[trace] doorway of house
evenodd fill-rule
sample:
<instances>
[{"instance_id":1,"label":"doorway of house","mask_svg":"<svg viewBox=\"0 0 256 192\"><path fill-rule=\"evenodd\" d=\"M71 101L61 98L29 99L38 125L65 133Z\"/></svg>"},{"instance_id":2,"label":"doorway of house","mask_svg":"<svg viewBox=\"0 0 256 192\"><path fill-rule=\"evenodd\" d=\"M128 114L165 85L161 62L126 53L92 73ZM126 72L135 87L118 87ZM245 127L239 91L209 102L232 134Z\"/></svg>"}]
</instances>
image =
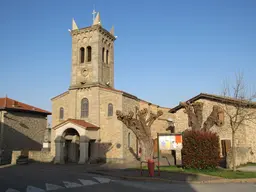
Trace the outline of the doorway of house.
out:
<instances>
[{"instance_id":1,"label":"doorway of house","mask_svg":"<svg viewBox=\"0 0 256 192\"><path fill-rule=\"evenodd\" d=\"M65 163L78 163L80 155L80 138L79 134L75 129L71 128L65 130L63 134L63 138L65 139L64 146L64 159Z\"/></svg>"},{"instance_id":2,"label":"doorway of house","mask_svg":"<svg viewBox=\"0 0 256 192\"><path fill-rule=\"evenodd\" d=\"M231 140L221 140L221 152L222 152L220 160L220 166L226 168L226 164L227 154L231 148Z\"/></svg>"}]
</instances>

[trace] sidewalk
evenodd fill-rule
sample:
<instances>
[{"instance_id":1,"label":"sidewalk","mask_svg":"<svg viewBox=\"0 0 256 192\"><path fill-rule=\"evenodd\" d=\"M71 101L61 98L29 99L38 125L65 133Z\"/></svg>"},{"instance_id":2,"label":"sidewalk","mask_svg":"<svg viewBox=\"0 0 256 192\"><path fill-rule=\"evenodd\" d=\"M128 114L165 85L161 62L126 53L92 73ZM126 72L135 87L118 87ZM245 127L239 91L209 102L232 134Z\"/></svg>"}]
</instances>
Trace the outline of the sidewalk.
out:
<instances>
[{"instance_id":1,"label":"sidewalk","mask_svg":"<svg viewBox=\"0 0 256 192\"><path fill-rule=\"evenodd\" d=\"M245 171L256 172L256 166L244 166L246 167L241 167L236 170Z\"/></svg>"}]
</instances>

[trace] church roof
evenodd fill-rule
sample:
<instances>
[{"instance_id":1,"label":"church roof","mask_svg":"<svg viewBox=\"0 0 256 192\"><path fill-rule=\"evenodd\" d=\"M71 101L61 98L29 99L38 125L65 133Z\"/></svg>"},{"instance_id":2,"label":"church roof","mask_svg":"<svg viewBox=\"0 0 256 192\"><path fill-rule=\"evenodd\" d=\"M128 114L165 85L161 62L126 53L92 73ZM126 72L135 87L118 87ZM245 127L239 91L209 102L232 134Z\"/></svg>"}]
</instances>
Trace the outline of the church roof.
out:
<instances>
[{"instance_id":1,"label":"church roof","mask_svg":"<svg viewBox=\"0 0 256 192\"><path fill-rule=\"evenodd\" d=\"M39 113L47 115L51 115L51 112L35 107L18 101L7 97L3 98L0 98L0 110L4 110L9 111L7 110L18 111L31 112L35 113Z\"/></svg>"},{"instance_id":2,"label":"church roof","mask_svg":"<svg viewBox=\"0 0 256 192\"><path fill-rule=\"evenodd\" d=\"M68 119L65 121L64 121L61 123L53 127L53 129L55 129L61 126L62 125L69 123L72 123L85 128L87 129L88 128L99 129L99 127L95 125L90 123L83 120L77 119L70 119L72 118Z\"/></svg>"},{"instance_id":3,"label":"church roof","mask_svg":"<svg viewBox=\"0 0 256 192\"><path fill-rule=\"evenodd\" d=\"M224 103L232 105L236 104L241 103L241 100L235 99L236 98L227 97L211 94L204 93L200 93L200 94L186 101L187 102L192 103L200 99L205 99L217 102ZM180 109L184 107L180 106L182 105L180 104L175 107L169 110L170 113L174 113ZM249 101L244 100L244 104L247 105L247 106L252 108L256 108L256 102L250 102L250 105L248 106L248 103Z\"/></svg>"},{"instance_id":4,"label":"church roof","mask_svg":"<svg viewBox=\"0 0 256 192\"><path fill-rule=\"evenodd\" d=\"M139 100L137 101L148 103L148 104L158 106L160 108L165 109L169 109L171 108L159 106L148 101L141 99L136 96L124 91L113 88L100 85L96 85L94 86L99 87L103 89L108 90L119 93L126 97L128 97L132 99ZM65 91L67 92L64 92L56 96L51 99L52 100L56 99L56 98L64 96L69 93L69 91Z\"/></svg>"}]
</instances>

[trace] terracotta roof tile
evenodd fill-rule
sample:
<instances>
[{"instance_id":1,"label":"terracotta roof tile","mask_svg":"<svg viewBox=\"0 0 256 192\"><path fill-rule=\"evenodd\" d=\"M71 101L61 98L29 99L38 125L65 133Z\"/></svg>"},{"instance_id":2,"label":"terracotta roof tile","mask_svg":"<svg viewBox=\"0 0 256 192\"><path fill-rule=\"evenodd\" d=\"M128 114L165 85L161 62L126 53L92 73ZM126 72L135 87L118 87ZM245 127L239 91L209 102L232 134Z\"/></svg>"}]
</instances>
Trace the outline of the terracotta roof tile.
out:
<instances>
[{"instance_id":1,"label":"terracotta roof tile","mask_svg":"<svg viewBox=\"0 0 256 192\"><path fill-rule=\"evenodd\" d=\"M59 124L52 128L55 129L61 125L65 124L70 122L71 123L81 126L87 129L88 128L100 129L99 128L99 127L83 120L75 119L67 119L67 120Z\"/></svg>"},{"instance_id":2,"label":"terracotta roof tile","mask_svg":"<svg viewBox=\"0 0 256 192\"><path fill-rule=\"evenodd\" d=\"M5 110L15 110L31 112L35 112L44 114L49 115L51 115L51 112L35 107L18 101L13 99L11 99L7 97L3 98L0 98L0 109Z\"/></svg>"},{"instance_id":3,"label":"terracotta roof tile","mask_svg":"<svg viewBox=\"0 0 256 192\"><path fill-rule=\"evenodd\" d=\"M221 96L212 94L204 93L200 93L200 94L186 101L192 103L199 99L205 99L213 101L217 101L217 102L229 104L233 105L238 103L242 103L240 102L242 101L234 98ZM180 104L175 107L169 110L170 113L174 113L183 107ZM250 107L252 108L256 108L256 102L250 102ZM244 99L244 103L247 104L248 104L248 101L245 101Z\"/></svg>"}]
</instances>

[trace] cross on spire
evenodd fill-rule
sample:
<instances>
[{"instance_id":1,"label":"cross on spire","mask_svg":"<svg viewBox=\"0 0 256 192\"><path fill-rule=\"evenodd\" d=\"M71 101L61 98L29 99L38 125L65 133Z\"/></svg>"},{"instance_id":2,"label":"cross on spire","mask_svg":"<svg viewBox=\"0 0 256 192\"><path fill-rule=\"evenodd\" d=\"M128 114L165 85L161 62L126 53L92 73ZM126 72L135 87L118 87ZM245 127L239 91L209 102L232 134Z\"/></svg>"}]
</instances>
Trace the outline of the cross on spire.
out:
<instances>
[{"instance_id":1,"label":"cross on spire","mask_svg":"<svg viewBox=\"0 0 256 192\"><path fill-rule=\"evenodd\" d=\"M98 13L94 10L96 9L94 8L92 13L93 17L93 21L94 23L96 13Z\"/></svg>"}]
</instances>

